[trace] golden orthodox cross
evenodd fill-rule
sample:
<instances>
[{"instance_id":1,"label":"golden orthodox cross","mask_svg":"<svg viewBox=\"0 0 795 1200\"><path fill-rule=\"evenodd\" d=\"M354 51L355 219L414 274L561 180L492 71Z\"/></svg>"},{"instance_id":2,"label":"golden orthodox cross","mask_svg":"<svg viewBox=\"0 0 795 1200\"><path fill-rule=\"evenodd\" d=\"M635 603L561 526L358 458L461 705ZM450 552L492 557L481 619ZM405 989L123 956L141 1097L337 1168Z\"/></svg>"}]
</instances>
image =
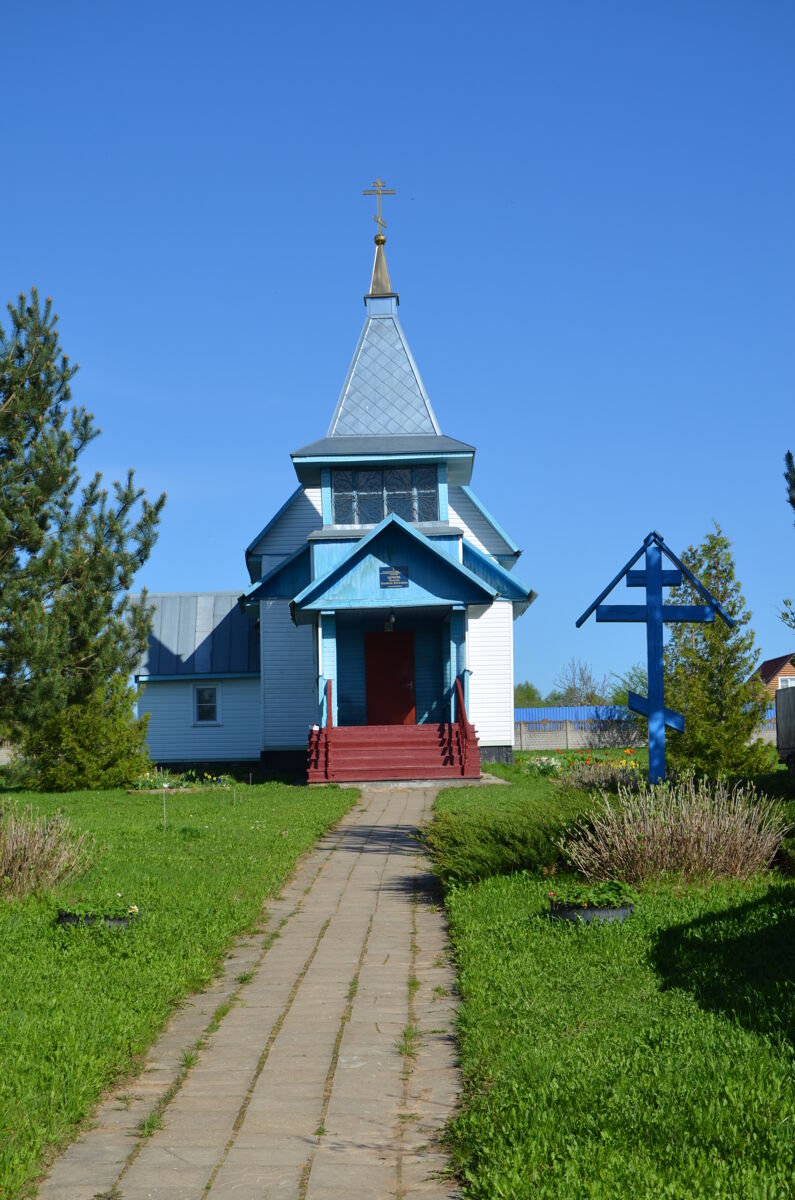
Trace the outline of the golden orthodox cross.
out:
<instances>
[{"instance_id":1,"label":"golden orthodox cross","mask_svg":"<svg viewBox=\"0 0 795 1200\"><path fill-rule=\"evenodd\" d=\"M373 183L371 188L363 190L362 195L369 196L373 195L377 196L377 212L372 219L378 224L378 234L383 236L383 231L386 227L386 222L382 219L381 212L381 199L382 195L396 195L395 189L386 189L383 179L377 178Z\"/></svg>"}]
</instances>

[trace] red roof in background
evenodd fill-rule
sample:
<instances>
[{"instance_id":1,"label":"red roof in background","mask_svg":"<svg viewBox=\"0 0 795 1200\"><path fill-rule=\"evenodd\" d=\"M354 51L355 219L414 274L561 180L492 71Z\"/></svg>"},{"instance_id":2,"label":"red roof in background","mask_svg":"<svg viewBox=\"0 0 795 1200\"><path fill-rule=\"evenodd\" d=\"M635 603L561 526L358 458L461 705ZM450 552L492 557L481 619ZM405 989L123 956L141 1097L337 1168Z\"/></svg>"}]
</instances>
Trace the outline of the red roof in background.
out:
<instances>
[{"instance_id":1,"label":"red roof in background","mask_svg":"<svg viewBox=\"0 0 795 1200\"><path fill-rule=\"evenodd\" d=\"M794 654L787 654L764 661L757 670L757 673L762 679L765 684L770 683L780 670L795 658Z\"/></svg>"}]
</instances>

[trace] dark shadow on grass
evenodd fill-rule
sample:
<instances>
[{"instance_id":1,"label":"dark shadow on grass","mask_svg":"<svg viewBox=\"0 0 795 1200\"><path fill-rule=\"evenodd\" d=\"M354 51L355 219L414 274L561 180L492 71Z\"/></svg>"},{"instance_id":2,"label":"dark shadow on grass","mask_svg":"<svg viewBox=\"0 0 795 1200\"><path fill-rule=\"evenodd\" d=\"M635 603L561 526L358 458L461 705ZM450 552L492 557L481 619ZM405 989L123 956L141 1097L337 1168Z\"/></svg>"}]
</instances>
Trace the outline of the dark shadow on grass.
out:
<instances>
[{"instance_id":1,"label":"dark shadow on grass","mask_svg":"<svg viewBox=\"0 0 795 1200\"><path fill-rule=\"evenodd\" d=\"M667 929L659 934L652 951L652 960L665 988L679 988L692 994L703 1009L727 1015L756 1034L783 1036L795 1045L795 887L777 886L759 899Z\"/></svg>"}]
</instances>

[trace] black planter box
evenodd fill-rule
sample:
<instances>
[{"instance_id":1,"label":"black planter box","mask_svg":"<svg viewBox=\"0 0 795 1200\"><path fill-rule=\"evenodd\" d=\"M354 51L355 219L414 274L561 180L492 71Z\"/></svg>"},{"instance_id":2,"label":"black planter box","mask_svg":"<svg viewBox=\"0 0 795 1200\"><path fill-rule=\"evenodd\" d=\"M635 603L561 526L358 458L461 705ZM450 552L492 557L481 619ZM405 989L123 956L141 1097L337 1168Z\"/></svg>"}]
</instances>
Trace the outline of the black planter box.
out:
<instances>
[{"instance_id":1,"label":"black planter box","mask_svg":"<svg viewBox=\"0 0 795 1200\"><path fill-rule=\"evenodd\" d=\"M568 921L572 923L624 922L634 911L634 904L606 907L593 907L571 906L552 902L550 910L550 919Z\"/></svg>"},{"instance_id":2,"label":"black planter box","mask_svg":"<svg viewBox=\"0 0 795 1200\"><path fill-rule=\"evenodd\" d=\"M63 910L59 910L56 920L56 924L63 927L82 925L91 926L98 924L103 924L108 928L128 928L138 914L130 914L123 916L114 916L94 914L81 914Z\"/></svg>"}]
</instances>

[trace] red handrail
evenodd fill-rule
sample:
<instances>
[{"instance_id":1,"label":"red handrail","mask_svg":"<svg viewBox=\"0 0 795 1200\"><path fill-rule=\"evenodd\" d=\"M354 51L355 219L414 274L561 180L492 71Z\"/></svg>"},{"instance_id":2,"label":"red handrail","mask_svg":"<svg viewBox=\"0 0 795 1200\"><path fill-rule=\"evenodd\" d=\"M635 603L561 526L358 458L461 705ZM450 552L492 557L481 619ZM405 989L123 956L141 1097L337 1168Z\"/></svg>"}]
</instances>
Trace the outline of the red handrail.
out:
<instances>
[{"instance_id":1,"label":"red handrail","mask_svg":"<svg viewBox=\"0 0 795 1200\"><path fill-rule=\"evenodd\" d=\"M332 706L332 681L327 678L325 686L326 708L326 726L325 749L325 773L327 782L330 778L331 766L331 731L334 725Z\"/></svg>"},{"instance_id":2,"label":"red handrail","mask_svg":"<svg viewBox=\"0 0 795 1200\"><path fill-rule=\"evenodd\" d=\"M469 741L474 737L474 727L469 723L465 705L463 688L460 676L457 676L455 680L456 710L456 722L459 728L461 744L462 774L466 774Z\"/></svg>"}]
</instances>

